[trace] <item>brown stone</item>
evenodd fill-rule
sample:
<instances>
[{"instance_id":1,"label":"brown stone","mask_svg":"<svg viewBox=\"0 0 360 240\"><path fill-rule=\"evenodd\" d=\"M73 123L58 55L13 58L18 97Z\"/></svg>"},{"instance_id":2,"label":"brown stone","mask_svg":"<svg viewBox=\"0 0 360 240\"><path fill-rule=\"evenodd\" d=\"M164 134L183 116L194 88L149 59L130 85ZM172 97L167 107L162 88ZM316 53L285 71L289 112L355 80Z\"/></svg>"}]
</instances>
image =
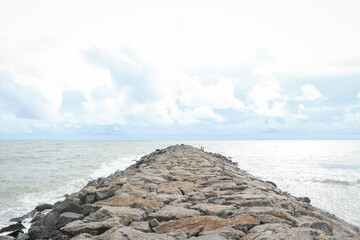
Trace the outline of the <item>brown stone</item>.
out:
<instances>
[{"instance_id":1,"label":"brown stone","mask_svg":"<svg viewBox=\"0 0 360 240\"><path fill-rule=\"evenodd\" d=\"M196 217L184 218L177 220L171 221L161 224L155 228L155 232L160 233L173 232L179 230L185 231L186 232L190 232L203 225L204 226L204 230L202 231L206 231L213 230L219 228L224 227L229 225L227 221L218 217L214 216L199 216L201 217Z\"/></svg>"},{"instance_id":2,"label":"brown stone","mask_svg":"<svg viewBox=\"0 0 360 240\"><path fill-rule=\"evenodd\" d=\"M214 175L204 174L195 174L191 175L176 175L179 177L186 179L190 181L193 181L206 180L213 176Z\"/></svg>"},{"instance_id":3,"label":"brown stone","mask_svg":"<svg viewBox=\"0 0 360 240\"><path fill-rule=\"evenodd\" d=\"M203 225L204 227L203 231L208 231L236 224L247 227L259 225L260 221L253 217L249 215L243 214L244 215L239 215L233 218L228 219L224 219L214 216L205 216L185 218L180 219L161 224L155 228L155 232L160 233L171 232L175 231L180 230L187 232L192 232L197 228Z\"/></svg>"},{"instance_id":4,"label":"brown stone","mask_svg":"<svg viewBox=\"0 0 360 240\"><path fill-rule=\"evenodd\" d=\"M247 214L240 214L242 215L238 215L232 218L228 219L228 222L232 224L233 223L244 225L259 225L260 223L261 222L257 219Z\"/></svg>"}]
</instances>

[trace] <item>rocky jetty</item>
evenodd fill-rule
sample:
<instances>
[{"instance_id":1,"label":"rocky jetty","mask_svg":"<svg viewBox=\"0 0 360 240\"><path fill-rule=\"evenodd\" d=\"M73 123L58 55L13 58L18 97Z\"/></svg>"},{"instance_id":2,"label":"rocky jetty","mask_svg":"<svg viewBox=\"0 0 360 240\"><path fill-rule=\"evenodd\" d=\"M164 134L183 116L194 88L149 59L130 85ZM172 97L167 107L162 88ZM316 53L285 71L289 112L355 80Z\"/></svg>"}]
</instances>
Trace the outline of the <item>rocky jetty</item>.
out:
<instances>
[{"instance_id":1,"label":"rocky jetty","mask_svg":"<svg viewBox=\"0 0 360 240\"><path fill-rule=\"evenodd\" d=\"M9 236L0 239L15 239L92 240L173 239L241 239L245 240L288 239L360 239L359 228L349 224L334 215L312 206L308 197L297 198L277 188L274 183L260 180L240 169L230 160L222 155L205 152L203 150L184 145L175 145L152 153L143 157L135 164L122 171L118 171L106 178L96 180L91 182L79 192L67 196L65 200L51 206L47 205L38 206L33 213L33 222L27 233L22 233L21 227ZM47 215L42 213L48 211Z\"/></svg>"}]
</instances>

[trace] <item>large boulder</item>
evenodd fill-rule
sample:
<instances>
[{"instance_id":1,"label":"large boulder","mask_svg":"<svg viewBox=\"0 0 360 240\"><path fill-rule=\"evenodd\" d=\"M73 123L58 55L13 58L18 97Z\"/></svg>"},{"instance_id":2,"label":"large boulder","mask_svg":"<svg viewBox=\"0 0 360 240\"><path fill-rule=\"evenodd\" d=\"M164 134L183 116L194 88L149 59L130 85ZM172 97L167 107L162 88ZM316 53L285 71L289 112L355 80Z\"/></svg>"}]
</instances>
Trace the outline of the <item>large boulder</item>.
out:
<instances>
[{"instance_id":1,"label":"large boulder","mask_svg":"<svg viewBox=\"0 0 360 240\"><path fill-rule=\"evenodd\" d=\"M200 216L201 215L200 212L195 210L183 208L183 207L167 205L160 209L159 211L149 214L148 218L151 219L155 218L159 221L167 221L175 219L190 217Z\"/></svg>"},{"instance_id":2,"label":"large boulder","mask_svg":"<svg viewBox=\"0 0 360 240\"><path fill-rule=\"evenodd\" d=\"M110 229L116 226L121 225L122 221L119 217L113 217L102 221L87 221L77 220L69 223L60 229L61 231L71 237L84 233L88 233L92 235L98 235L103 233L109 229Z\"/></svg>"}]
</instances>

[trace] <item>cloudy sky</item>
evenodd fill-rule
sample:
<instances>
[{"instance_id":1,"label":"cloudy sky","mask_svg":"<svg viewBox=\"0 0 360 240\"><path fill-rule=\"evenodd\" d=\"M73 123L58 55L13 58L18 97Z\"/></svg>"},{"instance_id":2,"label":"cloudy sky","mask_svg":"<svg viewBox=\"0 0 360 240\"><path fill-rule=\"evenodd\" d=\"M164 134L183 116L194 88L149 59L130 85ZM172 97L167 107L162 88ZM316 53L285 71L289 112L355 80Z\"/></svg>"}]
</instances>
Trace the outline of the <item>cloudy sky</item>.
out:
<instances>
[{"instance_id":1,"label":"cloudy sky","mask_svg":"<svg viewBox=\"0 0 360 240\"><path fill-rule=\"evenodd\" d=\"M295 1L289 0L275 1L186 1L140 1L136 0L126 1L98 1L0 0L0 139L231 139L360 139L360 1Z\"/></svg>"}]
</instances>

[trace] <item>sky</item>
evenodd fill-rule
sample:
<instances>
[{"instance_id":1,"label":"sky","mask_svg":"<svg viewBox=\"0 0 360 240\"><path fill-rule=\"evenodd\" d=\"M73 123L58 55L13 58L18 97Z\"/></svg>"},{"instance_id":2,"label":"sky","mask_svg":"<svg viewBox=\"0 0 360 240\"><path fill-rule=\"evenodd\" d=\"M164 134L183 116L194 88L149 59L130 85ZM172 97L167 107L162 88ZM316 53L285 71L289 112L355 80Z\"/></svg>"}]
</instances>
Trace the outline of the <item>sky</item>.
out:
<instances>
[{"instance_id":1,"label":"sky","mask_svg":"<svg viewBox=\"0 0 360 240\"><path fill-rule=\"evenodd\" d=\"M104 0L100 1L0 0L0 139L105 139L116 140L219 139L360 139L360 60L359 1L337 1L327 0L307 1L279 0L269 1L232 1L228 0L214 1L174 1Z\"/></svg>"}]
</instances>

